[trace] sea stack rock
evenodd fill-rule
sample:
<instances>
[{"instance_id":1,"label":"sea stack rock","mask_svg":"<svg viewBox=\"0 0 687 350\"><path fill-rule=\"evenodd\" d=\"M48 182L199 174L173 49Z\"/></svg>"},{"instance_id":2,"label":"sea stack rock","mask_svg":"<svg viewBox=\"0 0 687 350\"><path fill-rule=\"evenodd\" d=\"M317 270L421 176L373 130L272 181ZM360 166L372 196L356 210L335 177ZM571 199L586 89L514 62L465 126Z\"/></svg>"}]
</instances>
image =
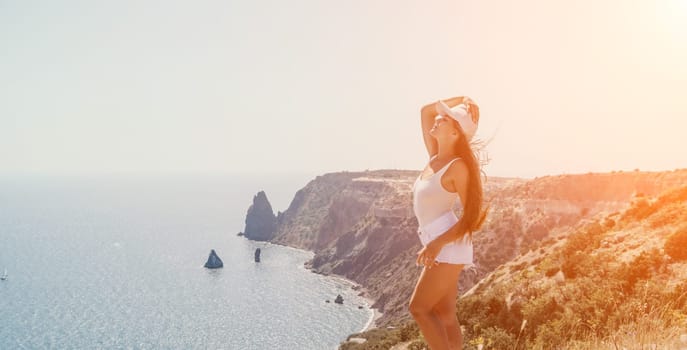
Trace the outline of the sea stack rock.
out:
<instances>
[{"instance_id":1,"label":"sea stack rock","mask_svg":"<svg viewBox=\"0 0 687 350\"><path fill-rule=\"evenodd\" d=\"M343 297L339 294L334 301L334 302L339 304L343 304Z\"/></svg>"},{"instance_id":2,"label":"sea stack rock","mask_svg":"<svg viewBox=\"0 0 687 350\"><path fill-rule=\"evenodd\" d=\"M260 257L261 249L259 248L258 247L255 251L255 257L254 255L255 262L260 262Z\"/></svg>"},{"instance_id":3,"label":"sea stack rock","mask_svg":"<svg viewBox=\"0 0 687 350\"><path fill-rule=\"evenodd\" d=\"M276 230L276 225L277 219L273 212L271 205L268 200L264 191L260 191L253 197L253 203L248 210L245 222L244 236L250 240L265 241L270 240L273 236Z\"/></svg>"},{"instance_id":4,"label":"sea stack rock","mask_svg":"<svg viewBox=\"0 0 687 350\"><path fill-rule=\"evenodd\" d=\"M214 249L212 249L210 253L207 261L204 266L204 267L213 269L214 268L221 268L223 267L223 263L221 259L219 258Z\"/></svg>"}]
</instances>

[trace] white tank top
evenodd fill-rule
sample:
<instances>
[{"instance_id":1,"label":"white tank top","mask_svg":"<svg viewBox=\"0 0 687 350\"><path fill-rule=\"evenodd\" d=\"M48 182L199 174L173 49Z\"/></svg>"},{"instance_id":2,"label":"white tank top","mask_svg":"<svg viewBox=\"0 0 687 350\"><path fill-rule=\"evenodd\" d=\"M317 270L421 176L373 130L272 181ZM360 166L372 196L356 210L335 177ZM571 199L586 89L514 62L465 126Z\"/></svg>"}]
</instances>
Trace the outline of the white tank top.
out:
<instances>
[{"instance_id":1,"label":"white tank top","mask_svg":"<svg viewBox=\"0 0 687 350\"><path fill-rule=\"evenodd\" d=\"M461 158L455 158L447 163L446 165L426 179L421 179L424 169L420 174L413 185L413 209L418 221L419 227L427 225L444 214L452 211L457 199L459 204L462 206L459 196L457 192L448 192L441 184L441 177L448 168L455 160Z\"/></svg>"}]
</instances>

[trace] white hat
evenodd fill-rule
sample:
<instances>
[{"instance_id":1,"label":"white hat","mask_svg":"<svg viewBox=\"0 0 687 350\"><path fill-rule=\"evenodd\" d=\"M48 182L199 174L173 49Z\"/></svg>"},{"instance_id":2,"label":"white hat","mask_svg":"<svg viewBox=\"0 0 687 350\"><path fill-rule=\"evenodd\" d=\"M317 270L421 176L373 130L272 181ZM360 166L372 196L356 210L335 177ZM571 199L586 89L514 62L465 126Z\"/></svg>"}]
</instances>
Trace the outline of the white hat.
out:
<instances>
[{"instance_id":1,"label":"white hat","mask_svg":"<svg viewBox=\"0 0 687 350\"><path fill-rule=\"evenodd\" d=\"M451 117L458 122L468 142L472 139L476 132L477 128L477 123L473 122L471 114L468 111L468 107L464 104L460 104L450 109L443 101L439 100L437 103L437 110L439 114L443 114L447 115Z\"/></svg>"}]
</instances>

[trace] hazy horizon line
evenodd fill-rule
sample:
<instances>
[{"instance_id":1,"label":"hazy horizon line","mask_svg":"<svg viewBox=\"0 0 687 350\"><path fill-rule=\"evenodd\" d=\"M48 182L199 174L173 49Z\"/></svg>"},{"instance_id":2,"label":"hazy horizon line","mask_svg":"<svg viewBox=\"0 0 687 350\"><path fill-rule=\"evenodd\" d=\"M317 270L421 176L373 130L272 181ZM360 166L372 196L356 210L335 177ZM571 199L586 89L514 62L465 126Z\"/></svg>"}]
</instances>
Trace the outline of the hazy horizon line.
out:
<instances>
[{"instance_id":1,"label":"hazy horizon line","mask_svg":"<svg viewBox=\"0 0 687 350\"><path fill-rule=\"evenodd\" d=\"M328 174L341 173L360 173L382 171L410 171L419 172L423 169L378 168L368 169L347 169L335 171L324 171L324 172L312 171L256 172L228 171L123 171L101 172L61 172L57 173L37 172L11 172L0 174L0 179L5 178L44 178L48 177L59 178L63 178L120 177L124 178L131 177L173 177L253 177L270 178L274 176L282 176L297 177L310 176L314 177ZM636 172L657 173L687 170L687 167L677 167L672 169L643 169L639 168L629 169L597 170L563 172L555 173L539 174L527 176L522 175L494 174L486 173L486 177L532 179L549 176L570 175L606 174Z\"/></svg>"}]
</instances>

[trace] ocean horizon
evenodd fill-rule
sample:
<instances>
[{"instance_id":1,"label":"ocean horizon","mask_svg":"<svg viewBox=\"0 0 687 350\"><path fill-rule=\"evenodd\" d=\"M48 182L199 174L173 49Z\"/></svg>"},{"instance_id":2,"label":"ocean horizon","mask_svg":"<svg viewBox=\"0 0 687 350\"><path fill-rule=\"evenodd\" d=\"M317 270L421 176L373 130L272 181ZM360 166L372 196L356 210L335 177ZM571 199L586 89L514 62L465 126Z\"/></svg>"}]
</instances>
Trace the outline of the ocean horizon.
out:
<instances>
[{"instance_id":1,"label":"ocean horizon","mask_svg":"<svg viewBox=\"0 0 687 350\"><path fill-rule=\"evenodd\" d=\"M300 177L280 177L268 183L263 179L237 178L222 176L200 177L187 176L170 178L97 177L0 179L0 272L7 268L8 280L0 282L0 310L3 315L3 325L0 329L0 348L84 348L186 349L193 348L234 349L335 349L350 334L360 331L370 324L373 314L368 301L351 287L355 284L342 278L312 273L302 265L313 256L312 252L265 242L251 241L236 234L243 230L246 211L258 190L265 190L275 212L285 210L296 191L311 179ZM212 248L225 263L222 269L207 269L203 266ZM261 263L254 262L255 248L261 248ZM333 302L339 293L345 299L342 305Z\"/></svg>"}]
</instances>

